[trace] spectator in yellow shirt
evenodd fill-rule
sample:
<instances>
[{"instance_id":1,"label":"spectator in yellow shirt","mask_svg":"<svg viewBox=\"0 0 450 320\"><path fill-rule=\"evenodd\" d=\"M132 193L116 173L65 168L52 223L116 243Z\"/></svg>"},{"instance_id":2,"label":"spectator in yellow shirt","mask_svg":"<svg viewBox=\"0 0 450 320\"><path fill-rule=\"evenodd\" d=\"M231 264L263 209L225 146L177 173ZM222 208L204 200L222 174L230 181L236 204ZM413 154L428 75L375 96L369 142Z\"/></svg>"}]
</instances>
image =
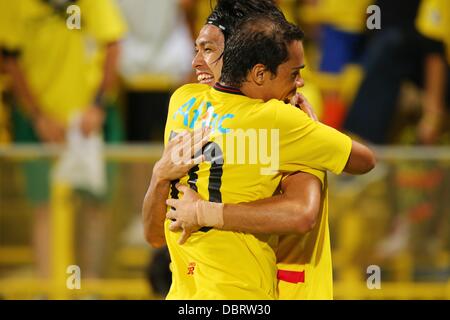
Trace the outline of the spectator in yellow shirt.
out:
<instances>
[{"instance_id":1,"label":"spectator in yellow shirt","mask_svg":"<svg viewBox=\"0 0 450 320\"><path fill-rule=\"evenodd\" d=\"M113 1L109 0L70 0L62 1L40 0L26 0L16 1L0 0L0 19L3 31L0 40L6 71L11 79L17 102L13 110L14 142L19 143L64 143L67 126L76 114L81 114L81 130L86 135L101 131L103 127L109 128L105 133L106 140L117 139L119 134L117 113L108 100L115 79L117 58L119 53L119 42L125 31L125 25ZM25 169L28 197L34 206L36 222L34 226L34 242L40 276L48 276L49 218L49 164L41 160L25 163ZM79 14L80 27L69 28L71 16L67 12L67 8L72 5L76 5L78 9L71 14Z\"/></svg>"}]
</instances>

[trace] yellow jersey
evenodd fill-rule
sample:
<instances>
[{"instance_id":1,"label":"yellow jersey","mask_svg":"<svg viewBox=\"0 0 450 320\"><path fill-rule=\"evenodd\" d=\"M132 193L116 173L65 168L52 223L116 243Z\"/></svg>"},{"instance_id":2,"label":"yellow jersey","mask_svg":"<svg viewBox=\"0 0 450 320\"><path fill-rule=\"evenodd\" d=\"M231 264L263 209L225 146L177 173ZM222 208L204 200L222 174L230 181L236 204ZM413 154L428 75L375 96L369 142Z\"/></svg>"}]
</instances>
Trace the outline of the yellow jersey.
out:
<instances>
[{"instance_id":1,"label":"yellow jersey","mask_svg":"<svg viewBox=\"0 0 450 320\"><path fill-rule=\"evenodd\" d=\"M80 9L80 29L68 29L66 22L73 13L58 13L42 0L22 0L18 1L0 0L0 23L2 31L0 33L0 46L10 50L16 50L21 52L19 61L24 71L27 81L43 112L49 116L63 123L67 123L74 112L83 110L93 102L103 77L104 59L104 45L110 42L120 40L125 33L126 27L118 9L112 0L81 0L74 2Z\"/></svg>"},{"instance_id":2,"label":"yellow jersey","mask_svg":"<svg viewBox=\"0 0 450 320\"><path fill-rule=\"evenodd\" d=\"M328 217L328 189L326 173L308 168L303 168L302 171L312 174L320 179L322 183L322 190L321 209L316 224L312 230L302 235L286 235L280 236L276 255L278 266L278 294L280 300L328 300L333 299L333 276L332 261Z\"/></svg>"},{"instance_id":3,"label":"yellow jersey","mask_svg":"<svg viewBox=\"0 0 450 320\"><path fill-rule=\"evenodd\" d=\"M447 57L447 61L450 65L450 2L447 0L423 0L420 5L416 22L417 29L426 36L439 41L443 42L446 48Z\"/></svg>"},{"instance_id":4,"label":"yellow jersey","mask_svg":"<svg viewBox=\"0 0 450 320\"><path fill-rule=\"evenodd\" d=\"M182 87L173 94L170 101L165 134L165 143L177 132L207 126L212 128L211 140L204 151L207 161L193 168L180 182L188 185L199 193L202 198L213 202L232 203L248 202L270 197L275 193L283 174L302 170L308 167L319 170L341 173L347 162L351 149L351 139L332 128L311 120L303 111L277 100L264 101L245 97L239 90L216 84L213 89L206 85L190 84ZM177 244L181 233L168 231L170 221L166 221L165 228L166 241L171 255L172 283L167 299L277 299L276 259L274 250L278 237L271 235L259 235L204 228L192 235L184 245ZM173 186L169 196L176 198L180 196Z\"/></svg>"}]
</instances>

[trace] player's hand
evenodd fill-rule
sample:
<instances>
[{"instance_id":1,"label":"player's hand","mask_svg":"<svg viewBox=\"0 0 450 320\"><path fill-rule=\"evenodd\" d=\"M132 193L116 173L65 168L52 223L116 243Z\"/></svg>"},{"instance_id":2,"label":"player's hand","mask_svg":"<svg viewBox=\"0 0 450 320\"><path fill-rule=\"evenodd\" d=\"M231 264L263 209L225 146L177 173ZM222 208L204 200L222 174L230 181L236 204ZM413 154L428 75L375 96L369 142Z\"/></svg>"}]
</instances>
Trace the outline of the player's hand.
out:
<instances>
[{"instance_id":1,"label":"player's hand","mask_svg":"<svg viewBox=\"0 0 450 320\"><path fill-rule=\"evenodd\" d=\"M315 121L318 121L318 117L316 115L312 106L304 96L303 94L297 92L292 98L290 102L293 105L299 108L305 112L309 117Z\"/></svg>"},{"instance_id":2,"label":"player's hand","mask_svg":"<svg viewBox=\"0 0 450 320\"><path fill-rule=\"evenodd\" d=\"M81 128L82 132L85 136L89 136L92 132L100 132L102 128L105 118L105 111L99 107L94 105L89 107L83 114L81 120Z\"/></svg>"},{"instance_id":3,"label":"player's hand","mask_svg":"<svg viewBox=\"0 0 450 320\"><path fill-rule=\"evenodd\" d=\"M193 232L198 231L201 227L198 222L197 211L197 202L202 200L198 193L185 185L177 184L177 189L184 194L181 199L167 199L166 204L176 209L175 210L171 210L166 214L166 218L169 219L176 220L171 222L169 229L171 231L178 231L182 230L182 234L179 240L179 244L184 244Z\"/></svg>"},{"instance_id":4,"label":"player's hand","mask_svg":"<svg viewBox=\"0 0 450 320\"><path fill-rule=\"evenodd\" d=\"M171 181L185 176L191 168L205 160L203 153L194 158L194 155L199 153L204 145L209 141L209 136L211 129L207 128L200 128L191 132L185 131L179 134L167 144L161 158L155 165L153 173L160 179L166 181Z\"/></svg>"},{"instance_id":5,"label":"player's hand","mask_svg":"<svg viewBox=\"0 0 450 320\"><path fill-rule=\"evenodd\" d=\"M63 143L65 139L65 128L61 124L54 120L48 117L43 115L38 115L34 120L34 127L38 136L43 142L52 143Z\"/></svg>"}]
</instances>

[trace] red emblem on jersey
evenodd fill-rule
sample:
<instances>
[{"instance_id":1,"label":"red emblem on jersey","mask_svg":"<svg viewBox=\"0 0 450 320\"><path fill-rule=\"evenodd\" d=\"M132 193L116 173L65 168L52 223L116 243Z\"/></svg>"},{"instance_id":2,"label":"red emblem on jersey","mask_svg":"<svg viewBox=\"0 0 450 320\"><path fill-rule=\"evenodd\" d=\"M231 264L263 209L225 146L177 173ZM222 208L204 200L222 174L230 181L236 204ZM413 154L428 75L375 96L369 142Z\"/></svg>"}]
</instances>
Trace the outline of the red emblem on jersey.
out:
<instances>
[{"instance_id":1,"label":"red emblem on jersey","mask_svg":"<svg viewBox=\"0 0 450 320\"><path fill-rule=\"evenodd\" d=\"M188 266L188 270L187 274L190 275L194 275L194 272L196 264L195 262L191 262L191 264L190 262Z\"/></svg>"}]
</instances>

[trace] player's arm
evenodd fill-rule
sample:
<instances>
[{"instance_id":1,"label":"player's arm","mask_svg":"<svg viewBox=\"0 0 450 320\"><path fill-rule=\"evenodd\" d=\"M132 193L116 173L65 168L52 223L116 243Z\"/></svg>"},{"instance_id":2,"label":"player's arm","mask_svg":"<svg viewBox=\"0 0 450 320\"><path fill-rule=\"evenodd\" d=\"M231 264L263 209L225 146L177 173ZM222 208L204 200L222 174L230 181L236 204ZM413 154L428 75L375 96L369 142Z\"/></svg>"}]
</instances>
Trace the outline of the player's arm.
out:
<instances>
[{"instance_id":1,"label":"player's arm","mask_svg":"<svg viewBox=\"0 0 450 320\"><path fill-rule=\"evenodd\" d=\"M249 203L231 204L214 203L202 200L196 192L183 185L177 185L177 188L185 194L181 200L170 199L166 202L177 210L167 212L167 217L176 221L171 223L170 230L175 231L182 230L183 232L180 238L180 244L184 243L192 232L197 231L200 227L207 226L230 231L254 233L274 233L278 234L293 233L305 233L311 230L315 225L321 204L322 188L321 181L312 174L300 172L285 178L281 183L282 194Z\"/></svg>"},{"instance_id":2,"label":"player's arm","mask_svg":"<svg viewBox=\"0 0 450 320\"><path fill-rule=\"evenodd\" d=\"M282 194L276 195L272 197L248 203L234 204L225 204L223 213L224 217L224 221L223 230L237 231L253 233L274 233L278 234L291 233L305 233L311 230L316 223L318 214L320 210L322 186L321 181L310 173L299 172L284 179L281 184Z\"/></svg>"},{"instance_id":3,"label":"player's arm","mask_svg":"<svg viewBox=\"0 0 450 320\"><path fill-rule=\"evenodd\" d=\"M352 140L351 151L347 162L345 167L343 171L350 174L363 174L368 172L374 168L376 160L373 152L366 146L361 143ZM313 108L307 99L302 94L298 93L292 98L291 103L295 106L297 106L301 109L314 121L318 121L317 117L314 112Z\"/></svg>"},{"instance_id":4,"label":"player's arm","mask_svg":"<svg viewBox=\"0 0 450 320\"><path fill-rule=\"evenodd\" d=\"M364 174L370 171L375 167L376 161L373 151L366 146L361 143L352 140L352 145L349 157L345 167L343 171L347 173L357 175Z\"/></svg>"},{"instance_id":5,"label":"player's arm","mask_svg":"<svg viewBox=\"0 0 450 320\"><path fill-rule=\"evenodd\" d=\"M166 179L160 175L160 171L157 163L154 168L150 184L144 199L142 214L145 238L150 245L156 248L162 247L165 243L164 228L164 223L166 211L167 208L165 202L168 197L170 186L170 180Z\"/></svg>"},{"instance_id":6,"label":"player's arm","mask_svg":"<svg viewBox=\"0 0 450 320\"><path fill-rule=\"evenodd\" d=\"M155 164L150 184L143 202L142 216L144 228L145 237L149 244L156 248L163 246L165 243L164 228L164 224L167 208L166 203L169 193L171 181L178 179L186 175L191 168L204 160L203 154L195 159L191 159L198 149L202 148L209 139L210 129L198 129L191 133L185 131L169 142L165 148L161 159Z\"/></svg>"},{"instance_id":7,"label":"player's arm","mask_svg":"<svg viewBox=\"0 0 450 320\"><path fill-rule=\"evenodd\" d=\"M310 119L302 112L297 109L272 101L276 111L274 128L279 130L280 136L280 170L288 172L297 171L296 165L303 165L323 171L330 171L336 174L340 174L344 171L353 174L363 174L368 172L374 168L376 162L374 154L369 148L360 143L354 141L348 136L330 127Z\"/></svg>"}]
</instances>

